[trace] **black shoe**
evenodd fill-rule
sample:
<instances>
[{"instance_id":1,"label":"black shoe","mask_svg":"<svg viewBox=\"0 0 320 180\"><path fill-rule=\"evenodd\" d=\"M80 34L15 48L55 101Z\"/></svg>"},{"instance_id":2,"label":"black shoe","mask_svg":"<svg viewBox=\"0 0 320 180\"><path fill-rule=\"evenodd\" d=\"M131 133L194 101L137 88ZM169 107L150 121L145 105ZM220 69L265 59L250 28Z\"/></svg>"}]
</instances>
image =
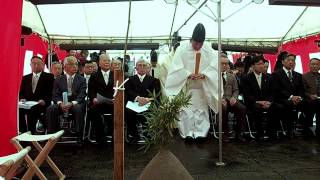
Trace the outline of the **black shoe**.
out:
<instances>
[{"instance_id":1,"label":"black shoe","mask_svg":"<svg viewBox=\"0 0 320 180\"><path fill-rule=\"evenodd\" d=\"M206 137L198 137L194 140L198 143L204 143L206 141Z\"/></svg>"},{"instance_id":2,"label":"black shoe","mask_svg":"<svg viewBox=\"0 0 320 180\"><path fill-rule=\"evenodd\" d=\"M194 142L194 139L192 137L188 136L184 139L185 143L190 144Z\"/></svg>"}]
</instances>

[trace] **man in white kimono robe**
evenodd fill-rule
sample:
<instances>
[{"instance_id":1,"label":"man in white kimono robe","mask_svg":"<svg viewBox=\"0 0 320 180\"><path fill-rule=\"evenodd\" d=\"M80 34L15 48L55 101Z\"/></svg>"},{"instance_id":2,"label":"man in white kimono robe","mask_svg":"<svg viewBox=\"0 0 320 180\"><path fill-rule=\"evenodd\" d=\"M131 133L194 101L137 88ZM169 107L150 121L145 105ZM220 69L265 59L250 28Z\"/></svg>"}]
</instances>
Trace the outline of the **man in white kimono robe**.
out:
<instances>
[{"instance_id":1,"label":"man in white kimono robe","mask_svg":"<svg viewBox=\"0 0 320 180\"><path fill-rule=\"evenodd\" d=\"M168 73L169 66L170 66L174 55L176 50L180 45L180 43L176 43L178 44L175 44L172 51L168 54L167 55L164 59L160 67L160 71L161 75L159 78L159 79L161 83L162 92L162 96L166 96L165 89L165 85Z\"/></svg>"},{"instance_id":2,"label":"man in white kimono robe","mask_svg":"<svg viewBox=\"0 0 320 180\"><path fill-rule=\"evenodd\" d=\"M187 108L183 108L180 114L178 125L179 131L182 138L205 138L207 135L210 127L209 114L209 106L214 112L218 112L218 78L221 78L218 74L218 53L214 51L209 43L204 43L205 35L205 30L203 25L199 23L194 30L191 40L187 42L183 42L177 50L169 67L168 73L165 86L165 91L168 96L173 96L178 94L182 90L187 87L188 93L192 95L191 100L191 104ZM197 51L201 53L201 57L199 67L199 73L195 75L196 53Z\"/></svg>"}]
</instances>

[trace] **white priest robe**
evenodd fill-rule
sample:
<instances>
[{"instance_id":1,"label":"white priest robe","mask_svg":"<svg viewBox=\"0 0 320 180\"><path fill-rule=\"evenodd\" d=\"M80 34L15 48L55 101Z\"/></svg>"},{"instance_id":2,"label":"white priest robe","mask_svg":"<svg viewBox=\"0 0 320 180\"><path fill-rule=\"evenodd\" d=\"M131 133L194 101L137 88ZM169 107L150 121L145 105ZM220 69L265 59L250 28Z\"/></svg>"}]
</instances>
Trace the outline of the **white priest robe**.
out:
<instances>
[{"instance_id":1,"label":"white priest robe","mask_svg":"<svg viewBox=\"0 0 320 180\"><path fill-rule=\"evenodd\" d=\"M166 80L167 78L168 70L173 58L174 54L174 53L172 50L165 58L162 63L160 67L160 71L161 75L159 79L161 83L162 93L163 96L166 96L165 87Z\"/></svg>"},{"instance_id":2,"label":"white priest robe","mask_svg":"<svg viewBox=\"0 0 320 180\"><path fill-rule=\"evenodd\" d=\"M218 78L220 77L218 74L218 53L212 49L209 43L204 43L200 51L201 55L199 70L199 73L205 75L205 79L201 80L192 80L188 79L188 75L194 74L196 58L196 53L193 49L189 41L183 43L178 48L169 67L168 73L165 86L165 91L168 96L173 96L177 94L188 85L188 93L191 94L191 104L187 108L183 108L179 116L178 129L179 127L180 134L183 138L190 137L194 138L201 137L206 137L210 127L208 107L210 107L214 112L218 112Z\"/></svg>"}]
</instances>

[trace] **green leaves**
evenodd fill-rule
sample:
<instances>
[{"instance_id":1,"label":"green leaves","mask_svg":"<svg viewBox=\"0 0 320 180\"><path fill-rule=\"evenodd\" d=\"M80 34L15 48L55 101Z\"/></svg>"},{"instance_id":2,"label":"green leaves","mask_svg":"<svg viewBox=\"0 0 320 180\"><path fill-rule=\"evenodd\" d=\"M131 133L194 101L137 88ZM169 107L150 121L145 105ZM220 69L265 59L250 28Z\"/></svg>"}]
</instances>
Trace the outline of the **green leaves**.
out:
<instances>
[{"instance_id":1,"label":"green leaves","mask_svg":"<svg viewBox=\"0 0 320 180\"><path fill-rule=\"evenodd\" d=\"M163 148L172 143L173 139L173 132L177 127L177 122L179 121L178 116L182 108L187 107L190 103L191 95L187 95L186 91L181 91L178 95L171 97L160 97L159 99L160 94L152 93L152 98L153 96L154 102L150 106L148 111L143 114L147 120L147 128L144 130L146 135L145 140L147 144L143 147L146 151L153 145L158 147Z\"/></svg>"}]
</instances>

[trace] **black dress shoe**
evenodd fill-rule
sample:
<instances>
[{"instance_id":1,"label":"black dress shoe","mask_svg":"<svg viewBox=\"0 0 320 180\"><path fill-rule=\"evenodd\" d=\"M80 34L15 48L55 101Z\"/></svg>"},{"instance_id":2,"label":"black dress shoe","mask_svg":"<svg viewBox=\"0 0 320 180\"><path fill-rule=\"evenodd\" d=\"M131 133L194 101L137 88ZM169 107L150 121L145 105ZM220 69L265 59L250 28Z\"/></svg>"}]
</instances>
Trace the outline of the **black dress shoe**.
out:
<instances>
[{"instance_id":1,"label":"black dress shoe","mask_svg":"<svg viewBox=\"0 0 320 180\"><path fill-rule=\"evenodd\" d=\"M206 141L206 137L198 137L194 140L198 143L204 143Z\"/></svg>"},{"instance_id":2,"label":"black dress shoe","mask_svg":"<svg viewBox=\"0 0 320 180\"><path fill-rule=\"evenodd\" d=\"M188 136L184 139L185 143L191 144L189 143L193 143L194 139L192 137Z\"/></svg>"}]
</instances>

